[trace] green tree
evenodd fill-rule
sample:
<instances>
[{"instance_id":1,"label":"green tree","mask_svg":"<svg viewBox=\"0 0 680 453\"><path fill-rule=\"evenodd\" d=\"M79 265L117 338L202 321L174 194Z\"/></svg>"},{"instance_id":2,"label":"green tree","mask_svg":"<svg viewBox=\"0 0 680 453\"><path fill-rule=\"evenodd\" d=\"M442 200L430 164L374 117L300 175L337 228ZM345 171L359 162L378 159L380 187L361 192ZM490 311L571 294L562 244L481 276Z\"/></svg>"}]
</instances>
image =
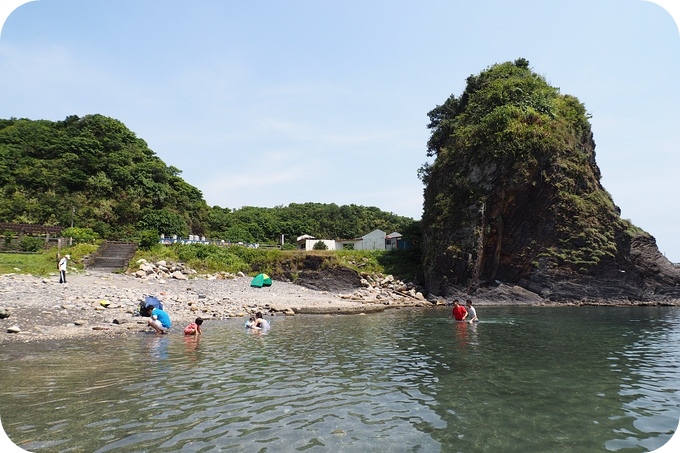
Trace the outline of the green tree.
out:
<instances>
[{"instance_id":1,"label":"green tree","mask_svg":"<svg viewBox=\"0 0 680 453\"><path fill-rule=\"evenodd\" d=\"M72 238L75 242L80 243L91 243L99 239L99 235L91 228L85 228L72 227L68 228L65 228L61 233L62 236Z\"/></svg>"},{"instance_id":2,"label":"green tree","mask_svg":"<svg viewBox=\"0 0 680 453\"><path fill-rule=\"evenodd\" d=\"M132 234L141 220L143 229L154 219L142 219L151 209L179 214L187 228L194 234L203 234L209 210L199 190L183 181L179 176L179 170L165 165L145 143L119 121L100 115L88 115L82 118L73 115L60 122L13 119L0 121L0 221L70 225L72 208L76 208L76 224L80 227L93 229L103 236L115 239Z\"/></svg>"},{"instance_id":3,"label":"green tree","mask_svg":"<svg viewBox=\"0 0 680 453\"><path fill-rule=\"evenodd\" d=\"M315 243L313 247L313 250L328 250L328 247L326 243L322 241L319 241Z\"/></svg>"},{"instance_id":4,"label":"green tree","mask_svg":"<svg viewBox=\"0 0 680 453\"><path fill-rule=\"evenodd\" d=\"M137 229L142 230L151 230L155 232L157 239L160 234L167 236L176 235L182 237L187 237L189 233L189 229L183 217L176 213L165 209L157 210L147 209L143 211L142 217L137 224Z\"/></svg>"}]
</instances>

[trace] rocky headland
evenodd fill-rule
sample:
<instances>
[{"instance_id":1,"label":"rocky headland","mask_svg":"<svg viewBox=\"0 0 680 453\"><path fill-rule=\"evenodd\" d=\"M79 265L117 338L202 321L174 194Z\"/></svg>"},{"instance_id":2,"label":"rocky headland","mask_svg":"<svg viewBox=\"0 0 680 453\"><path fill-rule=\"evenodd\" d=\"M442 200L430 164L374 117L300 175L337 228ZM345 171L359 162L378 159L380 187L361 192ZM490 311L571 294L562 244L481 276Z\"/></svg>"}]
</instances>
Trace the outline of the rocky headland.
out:
<instances>
[{"instance_id":1,"label":"rocky headland","mask_svg":"<svg viewBox=\"0 0 680 453\"><path fill-rule=\"evenodd\" d=\"M491 293L501 285L517 287L533 297L555 302L614 303L674 303L680 296L680 270L661 254L652 235L635 226L630 220L621 218L621 211L601 183L602 175L596 161L595 142L586 108L576 97L562 93L531 69L528 60L521 59L495 65L469 78L461 96L453 95L429 113L431 134L427 153L435 160L421 169L425 190L423 218L423 280L428 292L443 295L463 291L470 294Z\"/></svg>"}]
</instances>

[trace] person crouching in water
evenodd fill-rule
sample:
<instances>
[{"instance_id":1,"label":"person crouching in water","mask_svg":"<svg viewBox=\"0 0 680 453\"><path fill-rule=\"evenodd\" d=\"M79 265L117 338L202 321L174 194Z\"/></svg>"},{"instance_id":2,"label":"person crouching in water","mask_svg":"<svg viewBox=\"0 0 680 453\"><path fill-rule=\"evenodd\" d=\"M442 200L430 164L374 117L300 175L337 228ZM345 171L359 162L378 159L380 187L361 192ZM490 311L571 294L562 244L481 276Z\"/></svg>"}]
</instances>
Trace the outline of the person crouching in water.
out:
<instances>
[{"instance_id":1,"label":"person crouching in water","mask_svg":"<svg viewBox=\"0 0 680 453\"><path fill-rule=\"evenodd\" d=\"M166 334L172 325L170 318L167 312L159 308L154 308L150 314L150 318L148 321L148 325L153 328L157 333Z\"/></svg>"},{"instance_id":2,"label":"person crouching in water","mask_svg":"<svg viewBox=\"0 0 680 453\"><path fill-rule=\"evenodd\" d=\"M257 312L256 315L255 323L255 327L259 328L264 330L269 329L270 325L268 321L267 320L263 318L263 316L261 312Z\"/></svg>"},{"instance_id":3,"label":"person crouching in water","mask_svg":"<svg viewBox=\"0 0 680 453\"><path fill-rule=\"evenodd\" d=\"M184 335L200 335L202 334L201 327L203 320L201 317L197 317L195 321L186 326L184 330Z\"/></svg>"}]
</instances>

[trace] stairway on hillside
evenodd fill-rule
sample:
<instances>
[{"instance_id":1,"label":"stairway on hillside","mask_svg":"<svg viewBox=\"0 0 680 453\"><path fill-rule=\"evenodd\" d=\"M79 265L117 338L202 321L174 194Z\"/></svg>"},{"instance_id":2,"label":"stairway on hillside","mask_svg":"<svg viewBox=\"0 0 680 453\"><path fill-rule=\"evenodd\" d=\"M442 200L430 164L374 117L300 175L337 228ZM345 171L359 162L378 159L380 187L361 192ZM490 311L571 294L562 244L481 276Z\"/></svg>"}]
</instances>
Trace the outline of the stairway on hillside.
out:
<instances>
[{"instance_id":1,"label":"stairway on hillside","mask_svg":"<svg viewBox=\"0 0 680 453\"><path fill-rule=\"evenodd\" d=\"M113 272L122 270L127 267L130 260L134 255L137 249L137 244L128 242L119 242L107 241L102 244L99 249L90 259L86 266L87 270L94 270L106 272Z\"/></svg>"}]
</instances>

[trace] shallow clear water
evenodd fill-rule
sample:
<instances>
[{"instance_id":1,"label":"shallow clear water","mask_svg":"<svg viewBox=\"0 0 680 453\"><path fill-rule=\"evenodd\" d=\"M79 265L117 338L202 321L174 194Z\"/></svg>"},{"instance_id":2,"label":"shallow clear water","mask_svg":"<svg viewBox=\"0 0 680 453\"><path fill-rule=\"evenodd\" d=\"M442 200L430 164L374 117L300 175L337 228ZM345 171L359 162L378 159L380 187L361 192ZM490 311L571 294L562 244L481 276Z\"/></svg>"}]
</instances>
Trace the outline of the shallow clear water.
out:
<instances>
[{"instance_id":1,"label":"shallow clear water","mask_svg":"<svg viewBox=\"0 0 680 453\"><path fill-rule=\"evenodd\" d=\"M7 435L22 448L35 452L210 451L477 452L544 452L649 451L660 447L672 436L680 417L680 310L668 307L604 308L479 307L480 323L472 326L447 320L449 309L397 310L365 316L271 318L272 328L267 335L247 334L240 321L206 322L202 339L184 338L178 331L166 336L136 334L129 338L7 345L0 350L0 417Z\"/></svg>"}]
</instances>

